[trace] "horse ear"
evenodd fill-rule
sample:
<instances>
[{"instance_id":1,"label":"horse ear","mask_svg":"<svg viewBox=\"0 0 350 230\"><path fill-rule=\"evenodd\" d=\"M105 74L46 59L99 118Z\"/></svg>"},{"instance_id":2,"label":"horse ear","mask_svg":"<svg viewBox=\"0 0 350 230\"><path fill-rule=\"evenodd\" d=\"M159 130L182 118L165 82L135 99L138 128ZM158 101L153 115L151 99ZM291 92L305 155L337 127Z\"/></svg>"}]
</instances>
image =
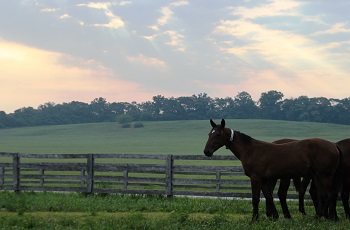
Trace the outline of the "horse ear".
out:
<instances>
[{"instance_id":1,"label":"horse ear","mask_svg":"<svg viewBox=\"0 0 350 230\"><path fill-rule=\"evenodd\" d=\"M210 120L211 126L214 128L217 126L213 120L211 118Z\"/></svg>"},{"instance_id":2,"label":"horse ear","mask_svg":"<svg viewBox=\"0 0 350 230\"><path fill-rule=\"evenodd\" d=\"M225 126L225 120L223 118L221 122L221 127L224 128Z\"/></svg>"}]
</instances>

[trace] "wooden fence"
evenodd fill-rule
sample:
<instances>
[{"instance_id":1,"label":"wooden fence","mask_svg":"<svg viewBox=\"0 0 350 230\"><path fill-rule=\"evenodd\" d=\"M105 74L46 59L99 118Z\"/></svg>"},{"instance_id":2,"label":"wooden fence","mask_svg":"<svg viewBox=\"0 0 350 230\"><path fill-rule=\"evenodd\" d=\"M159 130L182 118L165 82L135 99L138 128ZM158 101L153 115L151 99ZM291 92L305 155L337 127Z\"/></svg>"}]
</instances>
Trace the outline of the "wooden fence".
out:
<instances>
[{"instance_id":1,"label":"wooden fence","mask_svg":"<svg viewBox=\"0 0 350 230\"><path fill-rule=\"evenodd\" d=\"M0 153L0 190L25 191L50 191L96 193L139 194L154 194L165 195L169 197L181 195L190 196L202 196L251 198L251 190L249 178L244 175L242 167L235 156L216 156L209 158L197 155L151 155L129 154L34 154ZM288 198L296 198L295 188L291 186Z\"/></svg>"}]
</instances>

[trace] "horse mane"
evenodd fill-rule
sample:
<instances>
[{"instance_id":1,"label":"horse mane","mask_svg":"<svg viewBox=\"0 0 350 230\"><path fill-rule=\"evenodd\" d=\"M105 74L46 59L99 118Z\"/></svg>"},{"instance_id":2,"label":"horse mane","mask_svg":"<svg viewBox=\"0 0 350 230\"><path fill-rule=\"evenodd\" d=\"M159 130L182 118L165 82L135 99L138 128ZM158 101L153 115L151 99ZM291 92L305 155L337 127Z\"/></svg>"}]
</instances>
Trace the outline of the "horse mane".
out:
<instances>
[{"instance_id":1,"label":"horse mane","mask_svg":"<svg viewBox=\"0 0 350 230\"><path fill-rule=\"evenodd\" d=\"M241 131L236 131L239 135L240 139L245 143L247 144L251 144L252 140L254 140L253 138L245 134L240 132Z\"/></svg>"}]
</instances>

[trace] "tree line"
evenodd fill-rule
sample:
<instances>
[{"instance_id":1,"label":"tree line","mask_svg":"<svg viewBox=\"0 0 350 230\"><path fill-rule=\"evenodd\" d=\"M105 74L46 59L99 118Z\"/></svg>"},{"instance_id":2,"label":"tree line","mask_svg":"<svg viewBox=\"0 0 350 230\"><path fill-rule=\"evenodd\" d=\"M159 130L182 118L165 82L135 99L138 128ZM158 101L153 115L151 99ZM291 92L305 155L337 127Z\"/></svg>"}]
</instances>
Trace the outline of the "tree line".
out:
<instances>
[{"instance_id":1,"label":"tree line","mask_svg":"<svg viewBox=\"0 0 350 230\"><path fill-rule=\"evenodd\" d=\"M254 101L249 93L244 91L238 93L235 97L217 98L212 98L205 93L190 96L174 97L167 98L161 95L155 96L149 101L140 103L134 102L107 102L105 98L100 97L95 99L89 103L74 101L68 103L56 104L52 102L45 103L37 108L29 107L24 107L16 110L12 113L8 114L0 110L0 128L46 125L75 124L82 123L111 122L116 121L117 117L128 115L134 121L154 121L177 120L200 120L212 118L239 119L245 118L254 119L264 119L319 122L343 124L350 124L350 98L339 99L320 97L310 98L306 96L284 99L283 93L275 90L262 93L258 101Z\"/></svg>"}]
</instances>

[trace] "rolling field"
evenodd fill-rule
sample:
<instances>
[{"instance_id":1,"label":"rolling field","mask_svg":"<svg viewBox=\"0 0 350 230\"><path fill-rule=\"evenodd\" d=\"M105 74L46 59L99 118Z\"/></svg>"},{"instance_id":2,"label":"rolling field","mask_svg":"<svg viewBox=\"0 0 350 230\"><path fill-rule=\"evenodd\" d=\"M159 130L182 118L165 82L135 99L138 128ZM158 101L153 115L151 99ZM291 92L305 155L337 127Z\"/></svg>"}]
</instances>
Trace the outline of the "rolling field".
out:
<instances>
[{"instance_id":1,"label":"rolling field","mask_svg":"<svg viewBox=\"0 0 350 230\"><path fill-rule=\"evenodd\" d=\"M208 120L202 120L198 121L183 121L143 122L145 128L121 128L119 124L110 122L106 123L47 126L6 129L0 129L0 152L41 153L123 153L154 154L177 154L181 155L198 154L202 155L207 136L211 128ZM276 121L266 120L226 120L226 127L240 131L256 139L266 141L271 141L283 138L288 138L303 139L313 137L318 137L333 141L338 141L350 137L350 127L345 125L303 122ZM215 154L232 154L223 148ZM221 120L216 120L217 123Z\"/></svg>"},{"instance_id":2,"label":"rolling field","mask_svg":"<svg viewBox=\"0 0 350 230\"><path fill-rule=\"evenodd\" d=\"M288 201L293 220L284 220L279 204L275 202L280 214L280 220L272 221L265 217L265 201L260 202L260 220L255 223L250 222L252 211L251 200L236 200L197 198L175 197L172 201L160 196L145 196L99 195L85 196L81 194L37 193L22 193L0 192L0 229L154 229L325 229L350 229L350 221L345 220L341 202L338 202L338 214L341 220L336 223L322 219L317 221L314 217L314 211L310 201L306 203L308 216L303 216L297 212L297 201ZM0 152L41 153L105 153L203 155L203 150L211 127L208 120L203 121L187 121L143 122L145 128L122 128L116 123L105 123L70 125L17 128L0 130ZM334 142L350 137L350 126L331 124L262 120L226 120L226 127L238 130L259 140L271 141L283 138L303 139L313 137L323 138ZM232 154L223 147L215 155L228 155Z\"/></svg>"}]
</instances>

